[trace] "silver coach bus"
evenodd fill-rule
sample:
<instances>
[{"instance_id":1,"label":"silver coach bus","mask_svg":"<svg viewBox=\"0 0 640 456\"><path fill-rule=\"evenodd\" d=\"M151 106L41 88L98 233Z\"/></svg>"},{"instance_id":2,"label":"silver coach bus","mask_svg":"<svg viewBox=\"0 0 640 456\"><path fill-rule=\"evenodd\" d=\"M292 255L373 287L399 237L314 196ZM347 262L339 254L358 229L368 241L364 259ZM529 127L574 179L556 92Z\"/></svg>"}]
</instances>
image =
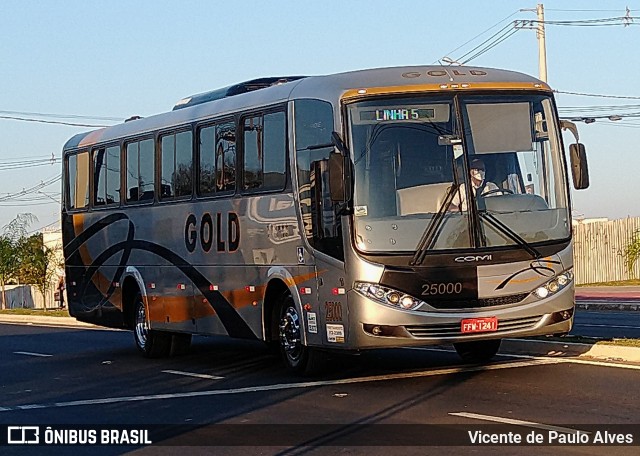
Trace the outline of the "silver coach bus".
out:
<instances>
[{"instance_id":1,"label":"silver coach bus","mask_svg":"<svg viewBox=\"0 0 640 456\"><path fill-rule=\"evenodd\" d=\"M69 310L78 320L132 330L137 347L146 356L161 357L188 350L192 334L220 335L261 340L279 347L287 367L302 373L316 369L327 350L350 350L452 343L465 362L484 362L497 353L501 338L568 333L572 327L574 306L569 180L560 130L569 127L577 141L569 147L575 188L588 187L586 156L574 125L559 121L551 89L539 80L511 71L465 67L401 67L357 71L325 76L258 79L180 100L171 112L145 118L133 118L121 124L72 137L64 147L62 224Z\"/></svg>"}]
</instances>

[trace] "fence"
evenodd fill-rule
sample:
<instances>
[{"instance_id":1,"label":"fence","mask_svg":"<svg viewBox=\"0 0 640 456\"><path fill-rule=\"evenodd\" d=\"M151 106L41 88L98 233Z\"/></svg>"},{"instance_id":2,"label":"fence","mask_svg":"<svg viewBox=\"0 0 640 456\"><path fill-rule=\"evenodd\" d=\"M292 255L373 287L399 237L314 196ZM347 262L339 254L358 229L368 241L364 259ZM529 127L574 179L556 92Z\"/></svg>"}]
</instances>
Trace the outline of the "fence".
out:
<instances>
[{"instance_id":1,"label":"fence","mask_svg":"<svg viewBox=\"0 0 640 456\"><path fill-rule=\"evenodd\" d=\"M34 285L5 285L6 307L8 309L22 308L33 309L44 309L44 300L40 292ZM51 309L59 307L60 303L54 300L54 289L52 286L47 292L47 308ZM2 299L2 297L0 293L0 303Z\"/></svg>"},{"instance_id":2,"label":"fence","mask_svg":"<svg viewBox=\"0 0 640 456\"><path fill-rule=\"evenodd\" d=\"M640 218L627 218L609 221L600 221L589 223L579 223L574 226L574 269L576 284L594 283L623 280L634 278L640 278L640 264L636 263L632 276L627 270L623 255L625 248L631 240L634 232L640 230Z\"/></svg>"}]
</instances>

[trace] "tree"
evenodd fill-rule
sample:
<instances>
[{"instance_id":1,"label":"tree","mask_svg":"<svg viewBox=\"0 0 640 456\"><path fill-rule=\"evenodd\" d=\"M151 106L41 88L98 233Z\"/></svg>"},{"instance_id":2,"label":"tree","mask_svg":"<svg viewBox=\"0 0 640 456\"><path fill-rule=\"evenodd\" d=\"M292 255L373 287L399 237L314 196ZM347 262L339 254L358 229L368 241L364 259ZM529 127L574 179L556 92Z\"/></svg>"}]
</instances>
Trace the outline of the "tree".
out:
<instances>
[{"instance_id":1,"label":"tree","mask_svg":"<svg viewBox=\"0 0 640 456\"><path fill-rule=\"evenodd\" d=\"M640 259L640 230L636 230L633 234L631 239L625 248L623 255L628 272L630 277L634 276L633 269L639 257Z\"/></svg>"},{"instance_id":2,"label":"tree","mask_svg":"<svg viewBox=\"0 0 640 456\"><path fill-rule=\"evenodd\" d=\"M19 275L21 282L35 285L43 297L45 311L47 308L47 299L46 292L57 275L57 271L60 265L56 257L56 251L44 245L42 233L38 233L27 238L23 237L19 243L20 259Z\"/></svg>"},{"instance_id":3,"label":"tree","mask_svg":"<svg viewBox=\"0 0 640 456\"><path fill-rule=\"evenodd\" d=\"M26 236L27 231L27 227L37 219L33 214L27 213L22 213L2 228L2 232L0 235L0 283L2 294L2 299L1 308L6 310L6 295L5 286L10 279L14 278L18 271L20 262L19 247L20 240Z\"/></svg>"}]
</instances>

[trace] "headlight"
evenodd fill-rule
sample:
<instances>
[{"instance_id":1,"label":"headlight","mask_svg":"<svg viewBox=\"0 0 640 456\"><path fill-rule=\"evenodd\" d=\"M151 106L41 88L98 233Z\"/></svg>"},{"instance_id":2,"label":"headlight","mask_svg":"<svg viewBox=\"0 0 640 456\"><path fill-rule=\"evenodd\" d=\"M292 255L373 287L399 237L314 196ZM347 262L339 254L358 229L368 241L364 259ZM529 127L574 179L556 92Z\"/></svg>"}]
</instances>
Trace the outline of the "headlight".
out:
<instances>
[{"instance_id":1,"label":"headlight","mask_svg":"<svg viewBox=\"0 0 640 456\"><path fill-rule=\"evenodd\" d=\"M572 269L568 269L547 282L543 285L539 287L533 292L538 298L543 299L548 297L556 293L564 288L568 285L573 281L573 273Z\"/></svg>"},{"instance_id":2,"label":"headlight","mask_svg":"<svg viewBox=\"0 0 640 456\"><path fill-rule=\"evenodd\" d=\"M354 287L356 291L364 296L382 304L398 309L409 310L414 310L426 303L425 302L400 291L385 287L378 284L363 282L355 282Z\"/></svg>"}]
</instances>

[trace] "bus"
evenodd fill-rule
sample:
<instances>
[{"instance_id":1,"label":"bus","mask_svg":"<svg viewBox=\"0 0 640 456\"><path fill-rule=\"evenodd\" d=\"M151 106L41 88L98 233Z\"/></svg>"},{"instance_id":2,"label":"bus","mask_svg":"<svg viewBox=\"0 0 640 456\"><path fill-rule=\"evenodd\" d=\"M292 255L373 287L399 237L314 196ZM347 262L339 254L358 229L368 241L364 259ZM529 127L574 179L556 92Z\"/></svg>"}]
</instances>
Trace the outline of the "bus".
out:
<instances>
[{"instance_id":1,"label":"bus","mask_svg":"<svg viewBox=\"0 0 640 456\"><path fill-rule=\"evenodd\" d=\"M263 341L279 351L286 366L299 373L312 372L326 360L326 352L452 344L464 362L485 363L497 353L502 338L566 334L571 330L574 314L574 295L570 179L577 190L589 185L586 153L574 124L559 119L551 87L535 78L512 71L475 67L417 66L371 69L320 76L269 77L249 81L182 99L168 112L144 118L133 117L123 123L74 136L64 145L62 223L69 312L78 320L108 327L131 329L138 349L147 357L171 356L187 351L193 335L219 335ZM575 137L566 158L561 130L569 129Z\"/></svg>"}]
</instances>

